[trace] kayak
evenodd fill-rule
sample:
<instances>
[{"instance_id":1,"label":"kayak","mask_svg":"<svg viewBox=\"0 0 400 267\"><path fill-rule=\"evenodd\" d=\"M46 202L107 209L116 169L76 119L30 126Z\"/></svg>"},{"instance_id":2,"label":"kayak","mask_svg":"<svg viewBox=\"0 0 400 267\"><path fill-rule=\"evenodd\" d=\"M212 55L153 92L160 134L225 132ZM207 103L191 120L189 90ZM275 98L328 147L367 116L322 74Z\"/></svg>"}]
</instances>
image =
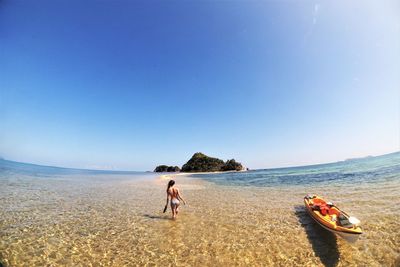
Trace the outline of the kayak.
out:
<instances>
[{"instance_id":1,"label":"kayak","mask_svg":"<svg viewBox=\"0 0 400 267\"><path fill-rule=\"evenodd\" d=\"M327 230L332 232L338 235L346 240L350 242L355 242L359 237L362 233L362 229L359 225L360 222L357 218L349 216L349 215L331 203L326 201L320 197L315 195L312 196L308 195L304 197L305 207L310 215L319 225Z\"/></svg>"}]
</instances>

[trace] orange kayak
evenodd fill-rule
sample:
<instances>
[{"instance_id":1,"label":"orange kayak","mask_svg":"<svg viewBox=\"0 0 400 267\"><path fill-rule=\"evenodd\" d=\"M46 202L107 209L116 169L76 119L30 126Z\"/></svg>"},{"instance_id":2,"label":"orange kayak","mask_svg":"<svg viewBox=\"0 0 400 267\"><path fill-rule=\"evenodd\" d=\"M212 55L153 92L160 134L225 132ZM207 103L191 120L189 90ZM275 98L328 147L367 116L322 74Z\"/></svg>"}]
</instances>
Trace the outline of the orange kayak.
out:
<instances>
[{"instance_id":1,"label":"orange kayak","mask_svg":"<svg viewBox=\"0 0 400 267\"><path fill-rule=\"evenodd\" d=\"M312 196L308 195L304 197L305 207L312 218L321 226L327 230L330 231L351 242L355 242L362 233L362 229L357 225L361 222L354 217L349 216L349 215L331 203L326 201L320 197L314 195Z\"/></svg>"}]
</instances>

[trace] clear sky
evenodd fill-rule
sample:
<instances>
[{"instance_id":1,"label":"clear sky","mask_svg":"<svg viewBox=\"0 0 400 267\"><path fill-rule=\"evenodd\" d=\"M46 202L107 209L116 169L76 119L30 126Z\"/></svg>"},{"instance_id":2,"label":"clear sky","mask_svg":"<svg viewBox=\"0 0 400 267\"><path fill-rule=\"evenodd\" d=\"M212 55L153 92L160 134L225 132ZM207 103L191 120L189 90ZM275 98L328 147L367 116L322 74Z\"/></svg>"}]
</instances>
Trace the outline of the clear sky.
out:
<instances>
[{"instance_id":1,"label":"clear sky","mask_svg":"<svg viewBox=\"0 0 400 267\"><path fill-rule=\"evenodd\" d=\"M183 165L197 150L223 159L235 158L251 168L277 167L329 162L353 157L382 154L400 150L400 1L161 1L99 0L73 1L69 0L5 1L0 2L0 155L6 159L50 165L85 168L133 170L151 170L158 164Z\"/></svg>"}]
</instances>

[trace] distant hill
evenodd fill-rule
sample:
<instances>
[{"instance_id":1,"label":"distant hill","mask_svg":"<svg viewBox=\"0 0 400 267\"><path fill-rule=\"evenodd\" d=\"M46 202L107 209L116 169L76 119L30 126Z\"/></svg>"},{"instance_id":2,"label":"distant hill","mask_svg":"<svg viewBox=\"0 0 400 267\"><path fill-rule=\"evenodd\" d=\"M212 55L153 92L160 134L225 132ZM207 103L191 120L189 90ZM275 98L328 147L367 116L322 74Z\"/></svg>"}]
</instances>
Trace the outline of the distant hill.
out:
<instances>
[{"instance_id":1,"label":"distant hill","mask_svg":"<svg viewBox=\"0 0 400 267\"><path fill-rule=\"evenodd\" d=\"M197 151L187 163L183 165L181 171L184 172L204 172L227 171L239 171L244 169L241 163L237 162L233 159L229 160L225 162L221 159L210 157L202 153L198 152Z\"/></svg>"}]
</instances>

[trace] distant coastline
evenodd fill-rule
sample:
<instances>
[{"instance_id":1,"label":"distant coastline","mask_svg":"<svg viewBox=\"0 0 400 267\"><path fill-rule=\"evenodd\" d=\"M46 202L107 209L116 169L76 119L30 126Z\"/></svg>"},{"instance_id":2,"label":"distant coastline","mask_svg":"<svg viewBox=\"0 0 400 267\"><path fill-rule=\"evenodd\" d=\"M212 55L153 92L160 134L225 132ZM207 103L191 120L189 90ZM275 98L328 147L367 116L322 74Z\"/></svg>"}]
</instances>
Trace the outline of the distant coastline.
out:
<instances>
[{"instance_id":1,"label":"distant coastline","mask_svg":"<svg viewBox=\"0 0 400 267\"><path fill-rule=\"evenodd\" d=\"M375 156L369 155L368 156L360 157L350 158L343 160L346 161L352 161L365 159L372 158Z\"/></svg>"}]
</instances>

